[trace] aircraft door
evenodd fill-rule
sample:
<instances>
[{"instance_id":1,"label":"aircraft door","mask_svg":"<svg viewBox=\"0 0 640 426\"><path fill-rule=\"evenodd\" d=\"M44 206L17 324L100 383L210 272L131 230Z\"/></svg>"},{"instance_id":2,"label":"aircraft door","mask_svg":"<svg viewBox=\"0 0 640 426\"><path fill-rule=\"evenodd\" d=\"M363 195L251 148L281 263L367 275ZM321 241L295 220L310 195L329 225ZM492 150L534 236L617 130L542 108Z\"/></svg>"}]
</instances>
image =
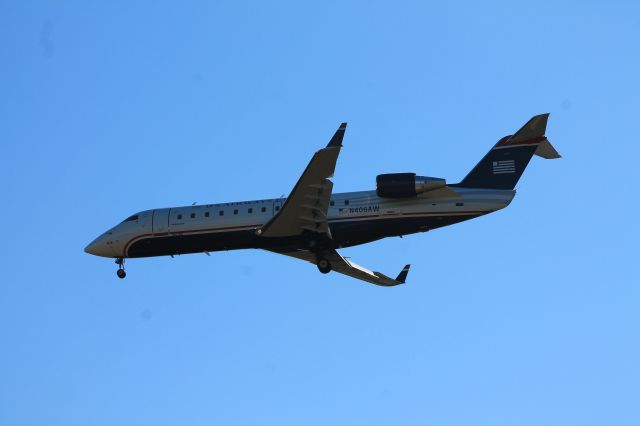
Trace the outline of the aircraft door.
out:
<instances>
[{"instance_id":1,"label":"aircraft door","mask_svg":"<svg viewBox=\"0 0 640 426\"><path fill-rule=\"evenodd\" d=\"M274 216L279 213L280 210L283 204L284 203L280 200L275 200L273 204L273 214Z\"/></svg>"},{"instance_id":2,"label":"aircraft door","mask_svg":"<svg viewBox=\"0 0 640 426\"><path fill-rule=\"evenodd\" d=\"M163 234L169 232L169 216L171 208L166 208L164 209L157 209L153 211L153 234Z\"/></svg>"}]
</instances>

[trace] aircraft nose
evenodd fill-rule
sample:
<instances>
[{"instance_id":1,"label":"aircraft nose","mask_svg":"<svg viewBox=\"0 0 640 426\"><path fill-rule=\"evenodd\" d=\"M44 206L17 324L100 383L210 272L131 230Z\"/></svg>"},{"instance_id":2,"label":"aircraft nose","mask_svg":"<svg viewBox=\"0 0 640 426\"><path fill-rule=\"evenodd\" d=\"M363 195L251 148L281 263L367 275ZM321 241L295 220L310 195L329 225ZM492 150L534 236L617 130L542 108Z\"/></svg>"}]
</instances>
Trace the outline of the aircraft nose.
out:
<instances>
[{"instance_id":1,"label":"aircraft nose","mask_svg":"<svg viewBox=\"0 0 640 426\"><path fill-rule=\"evenodd\" d=\"M108 243L107 239L104 235L97 238L85 247L84 251L89 254L97 256L106 257L113 257L113 251L111 247Z\"/></svg>"}]
</instances>

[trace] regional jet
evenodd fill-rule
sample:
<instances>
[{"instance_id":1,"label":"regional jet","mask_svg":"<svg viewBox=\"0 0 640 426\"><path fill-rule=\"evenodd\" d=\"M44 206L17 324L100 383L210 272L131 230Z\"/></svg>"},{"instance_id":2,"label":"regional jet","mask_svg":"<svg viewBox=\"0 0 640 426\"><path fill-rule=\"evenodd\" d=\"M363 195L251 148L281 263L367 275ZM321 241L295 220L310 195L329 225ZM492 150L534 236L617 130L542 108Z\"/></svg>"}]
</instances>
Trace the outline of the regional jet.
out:
<instances>
[{"instance_id":1,"label":"regional jet","mask_svg":"<svg viewBox=\"0 0 640 426\"><path fill-rule=\"evenodd\" d=\"M533 155L548 159L561 157L545 136L549 113L532 117L517 133L499 140L461 182L452 184L441 178L418 176L414 173L395 173L377 175L375 190L333 194L331 182L347 125L341 124L326 147L316 152L287 198L153 209L135 213L98 237L85 248L86 253L116 259L118 278L125 278L125 259L158 256L170 256L240 249L261 249L303 260L315 264L321 273L333 271L380 286L393 286L405 283L410 265L406 265L395 278L362 267L340 254L338 249L367 243L384 238L428 231L482 216L502 209L509 205L516 193L514 188Z\"/></svg>"}]
</instances>

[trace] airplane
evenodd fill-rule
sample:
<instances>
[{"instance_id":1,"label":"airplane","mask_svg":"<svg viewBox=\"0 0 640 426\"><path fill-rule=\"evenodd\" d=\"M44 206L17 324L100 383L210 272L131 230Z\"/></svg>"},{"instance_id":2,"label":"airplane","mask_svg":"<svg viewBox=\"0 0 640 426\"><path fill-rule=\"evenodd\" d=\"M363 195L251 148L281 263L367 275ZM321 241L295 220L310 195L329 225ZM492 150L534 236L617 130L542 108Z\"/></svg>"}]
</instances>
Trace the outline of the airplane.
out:
<instances>
[{"instance_id":1,"label":"airplane","mask_svg":"<svg viewBox=\"0 0 640 426\"><path fill-rule=\"evenodd\" d=\"M533 117L514 134L501 138L460 183L447 184L445 179L406 173L381 174L376 177L376 190L332 194L333 176L347 124L342 123L326 146L315 153L288 197L283 198L154 209L135 213L98 237L85 248L85 252L93 255L116 259L118 278L125 278L125 259L210 252L240 249L261 249L307 261L316 265L323 275L333 271L380 286L393 286L405 283L411 265L406 265L395 278L362 267L340 254L337 249L364 244L384 238L428 231L482 216L503 209L509 205L516 193L514 188L533 155L548 159L561 158L545 135L549 113Z\"/></svg>"}]
</instances>

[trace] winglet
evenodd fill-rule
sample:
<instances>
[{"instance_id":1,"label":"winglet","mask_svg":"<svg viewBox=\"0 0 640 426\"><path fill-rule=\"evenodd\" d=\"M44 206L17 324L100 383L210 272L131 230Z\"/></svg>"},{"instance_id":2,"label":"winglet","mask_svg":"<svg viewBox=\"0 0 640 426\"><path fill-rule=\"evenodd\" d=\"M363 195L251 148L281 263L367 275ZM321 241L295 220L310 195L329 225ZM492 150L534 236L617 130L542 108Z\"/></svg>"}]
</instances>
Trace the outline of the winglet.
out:
<instances>
[{"instance_id":1,"label":"winglet","mask_svg":"<svg viewBox=\"0 0 640 426\"><path fill-rule=\"evenodd\" d=\"M329 142L327 146L327 148L332 147L338 147L342 146L342 142L345 132L347 126L347 122L343 122L335 133Z\"/></svg>"},{"instance_id":2,"label":"winglet","mask_svg":"<svg viewBox=\"0 0 640 426\"><path fill-rule=\"evenodd\" d=\"M396 281L397 281L404 284L406 280L410 268L410 264L408 264L404 266L404 267L398 276L397 275Z\"/></svg>"}]
</instances>

